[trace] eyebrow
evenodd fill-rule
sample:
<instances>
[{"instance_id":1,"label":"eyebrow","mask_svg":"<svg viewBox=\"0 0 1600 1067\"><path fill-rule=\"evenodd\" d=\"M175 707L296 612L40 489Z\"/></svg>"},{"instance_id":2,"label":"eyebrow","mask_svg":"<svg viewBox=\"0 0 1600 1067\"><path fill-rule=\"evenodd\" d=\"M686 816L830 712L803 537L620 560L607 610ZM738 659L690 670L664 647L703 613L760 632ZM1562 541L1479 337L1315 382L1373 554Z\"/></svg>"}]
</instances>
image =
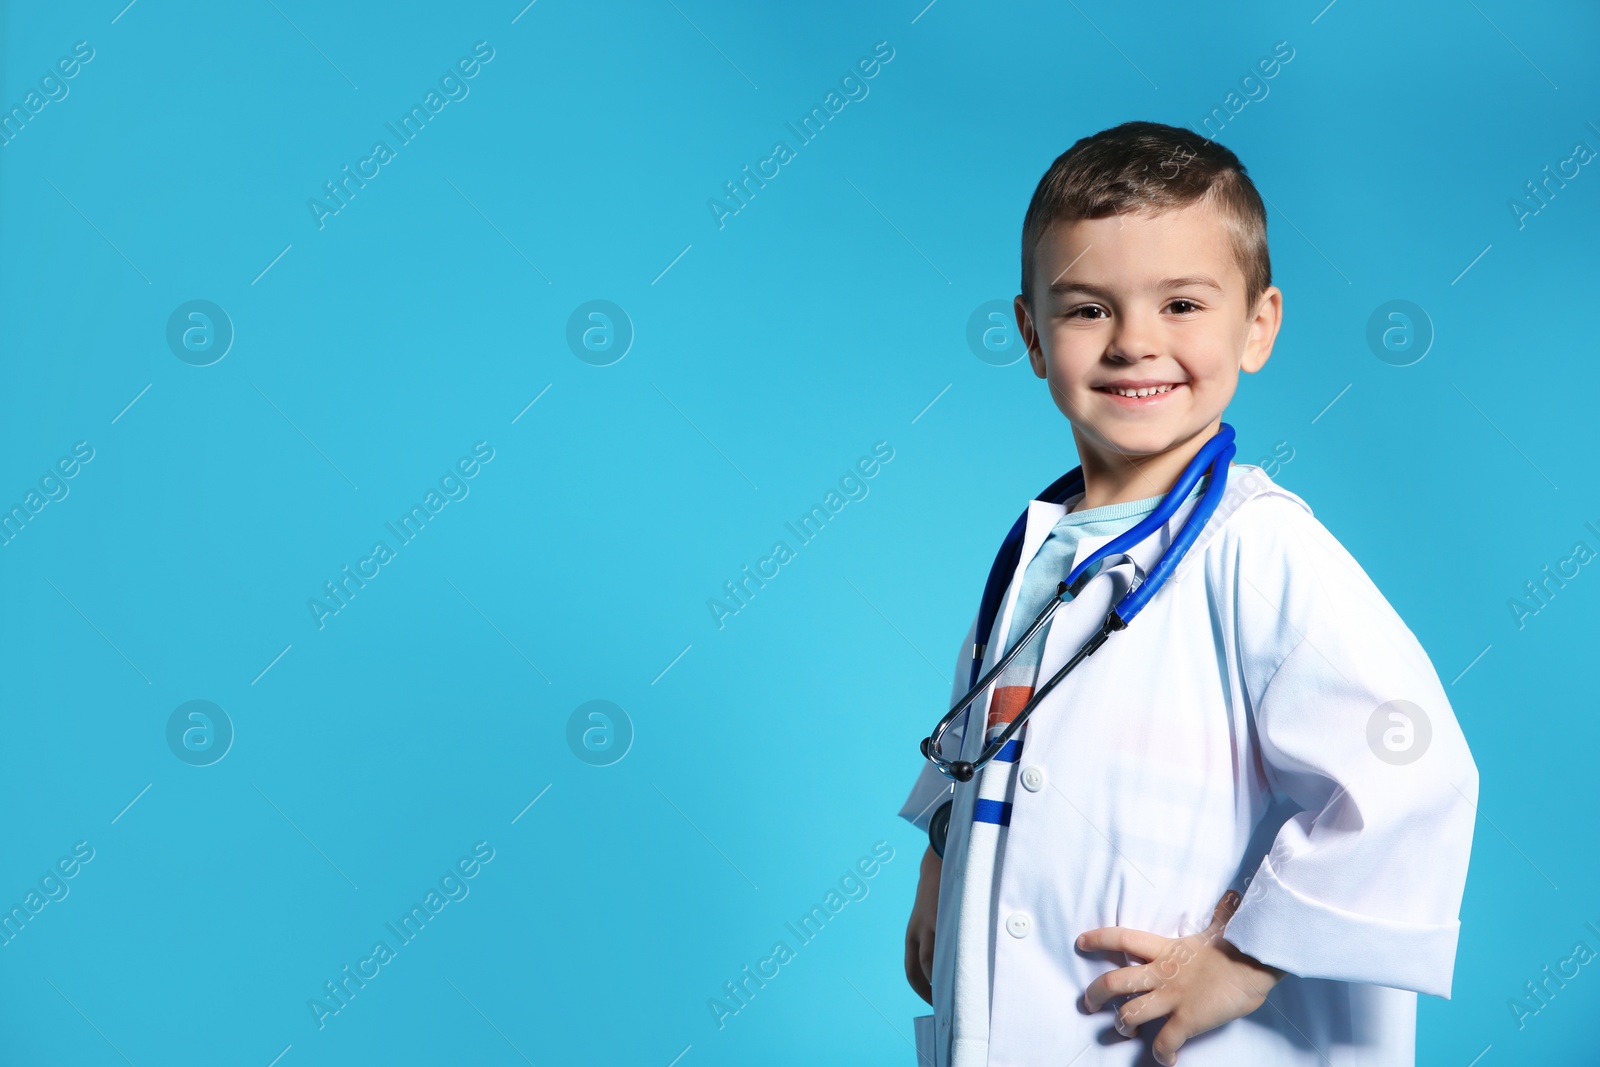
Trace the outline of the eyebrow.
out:
<instances>
[{"instance_id":1,"label":"eyebrow","mask_svg":"<svg viewBox=\"0 0 1600 1067\"><path fill-rule=\"evenodd\" d=\"M1223 289L1217 282L1205 275L1192 275L1180 277L1164 279L1156 283L1155 288L1159 290L1166 290L1191 287L1208 288L1222 294ZM1049 292L1056 293L1079 292L1105 299L1112 295L1109 290L1083 282L1061 281L1051 284Z\"/></svg>"}]
</instances>

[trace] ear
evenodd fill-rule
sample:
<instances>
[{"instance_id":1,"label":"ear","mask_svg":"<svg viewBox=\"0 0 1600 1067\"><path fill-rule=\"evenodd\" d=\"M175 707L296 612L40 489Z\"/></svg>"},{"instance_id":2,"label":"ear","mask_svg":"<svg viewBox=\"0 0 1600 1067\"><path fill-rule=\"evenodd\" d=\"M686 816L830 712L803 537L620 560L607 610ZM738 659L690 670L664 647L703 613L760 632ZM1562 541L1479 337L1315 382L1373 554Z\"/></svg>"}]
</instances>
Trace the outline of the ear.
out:
<instances>
[{"instance_id":1,"label":"ear","mask_svg":"<svg viewBox=\"0 0 1600 1067\"><path fill-rule=\"evenodd\" d=\"M1038 378L1043 379L1047 377L1045 360L1040 340L1025 299L1023 295L1019 294L1014 298L1014 310L1020 335L1027 347L1031 367Z\"/></svg>"},{"instance_id":2,"label":"ear","mask_svg":"<svg viewBox=\"0 0 1600 1067\"><path fill-rule=\"evenodd\" d=\"M1282 292L1275 286L1269 286L1260 297L1253 317L1249 325L1245 350L1239 368L1246 373L1254 373L1260 370L1270 357L1282 320Z\"/></svg>"}]
</instances>

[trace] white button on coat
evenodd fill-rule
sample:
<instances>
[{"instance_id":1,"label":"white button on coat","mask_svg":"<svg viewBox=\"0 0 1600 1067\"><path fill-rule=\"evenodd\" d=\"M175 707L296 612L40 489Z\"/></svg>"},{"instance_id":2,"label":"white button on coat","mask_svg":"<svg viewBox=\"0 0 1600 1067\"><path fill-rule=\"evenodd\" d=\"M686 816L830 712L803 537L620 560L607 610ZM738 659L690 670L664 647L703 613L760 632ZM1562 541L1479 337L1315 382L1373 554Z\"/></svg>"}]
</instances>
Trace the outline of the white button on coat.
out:
<instances>
[{"instance_id":1,"label":"white button on coat","mask_svg":"<svg viewBox=\"0 0 1600 1067\"><path fill-rule=\"evenodd\" d=\"M1031 919L1026 913L1014 913L1006 921L1006 928L1012 936L1019 939L1027 937L1031 930Z\"/></svg>"},{"instance_id":2,"label":"white button on coat","mask_svg":"<svg viewBox=\"0 0 1600 1067\"><path fill-rule=\"evenodd\" d=\"M1021 776L1021 781L1025 789L1031 792L1039 792L1045 784L1045 776L1042 770L1035 766L1030 766L1023 769Z\"/></svg>"},{"instance_id":3,"label":"white button on coat","mask_svg":"<svg viewBox=\"0 0 1600 1067\"><path fill-rule=\"evenodd\" d=\"M975 797L1020 768L992 761L969 783L957 783L939 893L932 986L937 1020L936 1067L1051 1063L1127 1067L1147 1061L1147 1041L1118 1038L1112 1013L1068 1010L1094 978L1122 966L1108 953L1080 953L1074 939L1092 928L1121 926L1175 938L1206 928L1225 889L1244 893L1225 935L1240 951L1289 972L1258 1011L1197 1036L1180 1054L1187 1067L1260 1063L1283 1067L1409 1067L1414 1061L1417 992L1449 998L1479 784L1477 769L1430 657L1359 565L1302 501L1252 464L1235 464L1217 511L1177 569L1141 613L1043 699L1027 723L1022 758L1054 783L1013 807L1002 851L997 824L973 821ZM1132 581L1132 567L1125 561L1105 569L1055 615L1042 651L1039 678L1051 677L1097 628ZM980 668L987 671L1027 620L1011 616L1022 574L1066 506L1034 500L1029 506L1022 552ZM1402 765L1372 747L1370 725L1381 706L1399 699L1420 707L1432 728L1425 752ZM950 781L925 762L901 815L922 831ZM982 743L990 695L984 694L947 734L943 750L973 760ZM1165 527L1128 552L1147 574L1193 509L1186 501ZM1026 937L995 938L992 923L1020 916L1049 917ZM966 695L975 622L961 646L950 704ZM1111 540L1092 536L1078 543L1074 567Z\"/></svg>"}]
</instances>

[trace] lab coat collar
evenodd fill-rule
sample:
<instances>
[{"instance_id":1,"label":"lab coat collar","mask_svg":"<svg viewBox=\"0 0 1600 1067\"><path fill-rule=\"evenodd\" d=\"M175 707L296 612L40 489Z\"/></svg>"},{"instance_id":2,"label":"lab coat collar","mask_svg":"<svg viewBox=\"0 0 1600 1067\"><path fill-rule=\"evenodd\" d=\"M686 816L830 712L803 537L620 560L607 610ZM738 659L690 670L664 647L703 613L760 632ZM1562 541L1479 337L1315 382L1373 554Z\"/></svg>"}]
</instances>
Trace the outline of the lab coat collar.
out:
<instances>
[{"instance_id":1,"label":"lab coat collar","mask_svg":"<svg viewBox=\"0 0 1600 1067\"><path fill-rule=\"evenodd\" d=\"M1214 513L1169 580L1178 581L1192 562L1200 558L1203 545L1220 529L1230 515L1247 501L1261 495L1272 494L1287 496L1306 507L1300 498L1276 485L1261 467L1251 464L1230 464L1227 485ZM1029 502L1023 549L1013 587L1019 586L1021 575L1059 519L1067 513L1067 504L1034 499ZM1141 575L1147 575L1180 531L1199 498L1181 505L1163 528L1126 551L1126 555L1136 564ZM1070 571L1121 534L1083 536L1078 542ZM1012 596L1006 604L1006 622L1009 618Z\"/></svg>"}]
</instances>

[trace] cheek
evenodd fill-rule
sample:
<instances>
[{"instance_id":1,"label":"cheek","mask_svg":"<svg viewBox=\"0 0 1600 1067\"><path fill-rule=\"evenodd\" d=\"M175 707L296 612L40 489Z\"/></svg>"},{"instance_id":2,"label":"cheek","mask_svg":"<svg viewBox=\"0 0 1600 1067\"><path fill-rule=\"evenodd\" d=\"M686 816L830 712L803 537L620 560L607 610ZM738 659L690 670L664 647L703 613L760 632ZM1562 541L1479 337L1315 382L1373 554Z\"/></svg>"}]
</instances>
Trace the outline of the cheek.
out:
<instances>
[{"instance_id":1,"label":"cheek","mask_svg":"<svg viewBox=\"0 0 1600 1067\"><path fill-rule=\"evenodd\" d=\"M1069 384L1083 382L1093 371L1103 350L1103 343L1082 330L1063 329L1056 331L1047 350L1049 357L1050 379L1054 384L1064 387Z\"/></svg>"},{"instance_id":2,"label":"cheek","mask_svg":"<svg viewBox=\"0 0 1600 1067\"><path fill-rule=\"evenodd\" d=\"M1219 387L1237 375L1241 356L1239 352L1229 347L1224 343L1218 343L1213 350L1205 353L1203 357L1195 362L1192 372L1196 379L1213 388Z\"/></svg>"}]
</instances>

